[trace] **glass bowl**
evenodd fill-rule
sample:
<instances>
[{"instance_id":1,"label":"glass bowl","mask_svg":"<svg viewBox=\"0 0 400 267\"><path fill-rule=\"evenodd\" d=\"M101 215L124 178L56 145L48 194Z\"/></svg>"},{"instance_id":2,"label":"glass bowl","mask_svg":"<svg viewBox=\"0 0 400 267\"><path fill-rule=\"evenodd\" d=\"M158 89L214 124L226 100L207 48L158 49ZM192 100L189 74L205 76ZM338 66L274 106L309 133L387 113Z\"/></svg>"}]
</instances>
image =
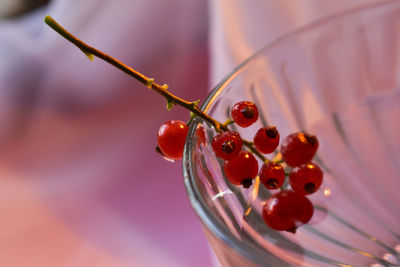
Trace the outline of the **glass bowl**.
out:
<instances>
[{"instance_id":1,"label":"glass bowl","mask_svg":"<svg viewBox=\"0 0 400 267\"><path fill-rule=\"evenodd\" d=\"M275 231L267 227L260 216L262 205L272 192L261 186L258 177L248 190L228 183L221 169L221 161L217 159L210 148L210 141L215 132L207 123L198 119L191 126L184 153L184 179L190 201L202 221L206 235L222 266L395 266L400 264L400 92L399 88L400 70L400 1L386 1L353 10L323 19L299 29L266 46L241 64L212 91L202 109L221 122L227 119L231 105L242 100L250 100L258 104L261 115L256 125L243 129L237 129L245 139L251 140L257 129L266 125L275 125L280 132L282 138L293 132L304 131L317 135L320 145L315 161L324 170L324 183L318 192L309 196L315 207L315 213L309 224L300 227L296 234ZM207 145L200 143L196 129L200 127L204 129L207 139Z\"/></svg>"}]
</instances>

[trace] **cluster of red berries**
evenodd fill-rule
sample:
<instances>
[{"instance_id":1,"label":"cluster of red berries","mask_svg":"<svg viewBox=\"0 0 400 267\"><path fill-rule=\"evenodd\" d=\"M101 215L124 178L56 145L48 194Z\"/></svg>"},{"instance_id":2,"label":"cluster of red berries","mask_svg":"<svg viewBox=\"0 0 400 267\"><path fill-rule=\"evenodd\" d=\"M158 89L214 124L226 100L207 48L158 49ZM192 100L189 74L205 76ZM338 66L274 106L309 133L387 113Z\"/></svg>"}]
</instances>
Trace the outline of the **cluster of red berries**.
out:
<instances>
[{"instance_id":1,"label":"cluster of red berries","mask_svg":"<svg viewBox=\"0 0 400 267\"><path fill-rule=\"evenodd\" d=\"M244 141L238 132L228 130L228 124L223 124L223 133L216 129L219 133L212 139L212 148L216 156L224 160L224 172L229 181L234 184L249 188L258 174L263 185L269 189L282 189L279 193L273 195L266 200L262 213L267 225L276 230L284 230L294 232L299 225L306 223L310 220L313 214L313 206L306 196L318 190L322 182L323 173L317 165L311 162L318 147L318 141L316 137L302 132L292 134L286 137L281 144L280 151L283 161L265 160L261 153L268 154L276 151L279 144L280 135L275 127L265 127L258 130L254 137L253 142ZM158 131L157 142L157 151L167 158L172 160L181 159L183 152L184 146L188 132L187 124L178 120L172 120L163 124ZM191 102L190 108L186 107L188 102L176 97L168 91L166 85L160 86L150 79L106 54L110 63L129 74L143 83L150 89L160 92L166 97L168 109L174 104L178 104L192 111L192 108L197 108L198 101ZM231 111L232 121L241 127L247 127L253 124L258 118L258 110L255 104L249 101L242 101L232 106ZM91 59L95 56L104 59L105 54L80 41L62 27L50 17L46 15L45 22L52 28L76 45ZM252 152L258 155L264 162L260 170L258 168L258 162ZM206 138L203 131L198 131L199 141L205 143ZM283 189L284 179L287 175L291 189ZM220 123L216 121L215 128L219 128ZM242 149L245 144L250 151ZM197 109L202 115L206 115Z\"/></svg>"},{"instance_id":2,"label":"cluster of red berries","mask_svg":"<svg viewBox=\"0 0 400 267\"><path fill-rule=\"evenodd\" d=\"M273 229L294 232L299 225L308 223L312 216L314 209L312 204L306 196L315 192L320 188L323 178L323 173L317 164L311 162L318 148L319 144L316 137L303 132L299 132L288 135L282 142L278 151L280 140L280 134L274 125L258 129L252 142L248 142L261 154L280 153L282 160L266 160L259 170L258 161L252 152L243 149L244 141L238 132L231 130L223 131L216 134L212 140L211 146L216 156L224 160L223 168L226 178L233 184L249 188L258 174L262 185L271 190L280 189L282 190L268 198L263 206L262 215L266 224ZM163 124L158 133L158 148L165 157L175 160L181 158L188 128L184 122L173 120ZM258 107L251 101L242 101L235 104L231 109L231 119L238 127L248 127L258 120ZM286 176L290 185L290 189L283 189Z\"/></svg>"}]
</instances>

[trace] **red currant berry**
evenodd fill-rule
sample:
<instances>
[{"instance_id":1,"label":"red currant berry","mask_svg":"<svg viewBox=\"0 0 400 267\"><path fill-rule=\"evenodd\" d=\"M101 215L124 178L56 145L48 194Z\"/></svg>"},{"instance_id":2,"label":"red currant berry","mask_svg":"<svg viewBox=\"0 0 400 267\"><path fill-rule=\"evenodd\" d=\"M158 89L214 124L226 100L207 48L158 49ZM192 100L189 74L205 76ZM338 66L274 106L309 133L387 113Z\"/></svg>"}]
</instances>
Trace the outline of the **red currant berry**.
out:
<instances>
[{"instance_id":1,"label":"red currant berry","mask_svg":"<svg viewBox=\"0 0 400 267\"><path fill-rule=\"evenodd\" d=\"M293 168L291 172L289 177L289 181L291 186L294 191L305 195L313 193L319 189L322 183L323 177L323 173L319 166L313 163L307 163Z\"/></svg>"},{"instance_id":2,"label":"red currant berry","mask_svg":"<svg viewBox=\"0 0 400 267\"><path fill-rule=\"evenodd\" d=\"M275 230L282 231L287 231L295 233L298 226L308 223L312 217L314 209L312 204L308 198L303 195L290 190L285 190L277 193L268 198L264 206L263 205L262 215L265 222L269 227Z\"/></svg>"},{"instance_id":3,"label":"red currant berry","mask_svg":"<svg viewBox=\"0 0 400 267\"><path fill-rule=\"evenodd\" d=\"M227 160L235 158L240 152L242 148L243 142L239 134L239 133L232 131L226 131L221 133L220 133L215 136L212 141L212 146L213 150L217 157L219 157L225 160Z\"/></svg>"},{"instance_id":4,"label":"red currant berry","mask_svg":"<svg viewBox=\"0 0 400 267\"><path fill-rule=\"evenodd\" d=\"M182 158L183 150L187 135L188 131L188 128L184 121L177 120L170 120L161 125L158 132L157 139L158 146L164 156L170 159L174 160Z\"/></svg>"},{"instance_id":5,"label":"red currant berry","mask_svg":"<svg viewBox=\"0 0 400 267\"><path fill-rule=\"evenodd\" d=\"M256 134L254 138L254 144L257 150L261 152L261 153L268 154L274 152L277 147L279 144L280 135L276 128L277 127L271 126L259 129Z\"/></svg>"},{"instance_id":6,"label":"red currant berry","mask_svg":"<svg viewBox=\"0 0 400 267\"><path fill-rule=\"evenodd\" d=\"M232 159L225 162L224 165L224 171L226 176L231 183L237 185L243 185L244 188L249 188L252 184L252 180L257 176L258 170L258 163L256 159L253 154L246 151L241 151L238 156Z\"/></svg>"},{"instance_id":7,"label":"red currant berry","mask_svg":"<svg viewBox=\"0 0 400 267\"><path fill-rule=\"evenodd\" d=\"M235 123L241 127L247 127L253 124L258 118L258 111L257 107L253 102L247 101L242 101L237 103L232 107L231 112L231 116Z\"/></svg>"},{"instance_id":8,"label":"red currant berry","mask_svg":"<svg viewBox=\"0 0 400 267\"><path fill-rule=\"evenodd\" d=\"M314 156L317 150L319 145L317 137L313 135L305 134L307 133L297 132L299 133L294 133L287 136L283 141L281 145L280 151L282 155L283 159L288 165L293 167L310 162Z\"/></svg>"},{"instance_id":9,"label":"red currant berry","mask_svg":"<svg viewBox=\"0 0 400 267\"><path fill-rule=\"evenodd\" d=\"M285 172L283 168L279 163L271 162L270 163L264 164L261 169L260 172L260 180L267 188L272 190L280 188L283 184L285 177Z\"/></svg>"}]
</instances>

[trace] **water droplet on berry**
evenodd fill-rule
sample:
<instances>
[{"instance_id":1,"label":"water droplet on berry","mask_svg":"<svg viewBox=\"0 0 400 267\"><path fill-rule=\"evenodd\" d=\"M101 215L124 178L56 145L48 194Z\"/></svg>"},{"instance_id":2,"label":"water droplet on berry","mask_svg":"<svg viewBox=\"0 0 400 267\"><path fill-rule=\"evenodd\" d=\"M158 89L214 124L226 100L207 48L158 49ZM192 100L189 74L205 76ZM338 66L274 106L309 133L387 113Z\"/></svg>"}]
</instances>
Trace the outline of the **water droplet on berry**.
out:
<instances>
[{"instance_id":1,"label":"water droplet on berry","mask_svg":"<svg viewBox=\"0 0 400 267\"><path fill-rule=\"evenodd\" d=\"M373 264L371 264L370 267L386 267L384 265L375 263Z\"/></svg>"},{"instance_id":2,"label":"water droplet on berry","mask_svg":"<svg viewBox=\"0 0 400 267\"><path fill-rule=\"evenodd\" d=\"M400 244L399 244L395 246L395 250L399 253L400 253Z\"/></svg>"}]
</instances>

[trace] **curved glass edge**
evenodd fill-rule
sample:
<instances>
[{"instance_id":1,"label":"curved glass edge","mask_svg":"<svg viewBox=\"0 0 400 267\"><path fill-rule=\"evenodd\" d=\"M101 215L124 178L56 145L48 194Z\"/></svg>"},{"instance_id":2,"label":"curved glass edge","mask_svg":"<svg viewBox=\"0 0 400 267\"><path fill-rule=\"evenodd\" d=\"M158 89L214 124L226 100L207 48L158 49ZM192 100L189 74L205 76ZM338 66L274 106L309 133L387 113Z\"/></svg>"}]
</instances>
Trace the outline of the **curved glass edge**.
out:
<instances>
[{"instance_id":1,"label":"curved glass edge","mask_svg":"<svg viewBox=\"0 0 400 267\"><path fill-rule=\"evenodd\" d=\"M202 222L213 235L245 258L254 263L261 266L265 265L265 261L261 259L259 254L253 252L254 248L250 249L244 249L248 246L243 246L241 242L234 237L214 216L207 208L195 183L194 177L197 175L194 172L194 162L191 160L193 156L192 138L195 133L197 127L202 121L199 119L194 119L188 133L188 138L186 142L183 159L183 168L184 182L189 199L192 206ZM263 257L268 258L268 262L274 266L286 266L286 263L269 252L263 252Z\"/></svg>"},{"instance_id":2,"label":"curved glass edge","mask_svg":"<svg viewBox=\"0 0 400 267\"><path fill-rule=\"evenodd\" d=\"M190 127L184 149L183 158L183 174L185 186L190 203L204 225L218 238L223 242L229 245L234 250L255 263L264 266L267 259L270 266L283 266L287 264L279 258L272 254L263 252L262 256L256 253L253 246L250 250L249 244L240 241L234 235L228 231L208 209L206 204L202 198L195 183L194 177L192 157L192 141L196 128L202 121L199 119L195 119ZM237 66L227 75L217 85L210 93L202 105L201 110L207 112L213 101L220 93L228 82L233 78L235 74L247 65L252 60L269 49L283 41L301 33L325 23L334 21L341 18L370 9L398 3L398 0L388 0L371 3L324 17L289 32L276 39L260 49Z\"/></svg>"}]
</instances>

